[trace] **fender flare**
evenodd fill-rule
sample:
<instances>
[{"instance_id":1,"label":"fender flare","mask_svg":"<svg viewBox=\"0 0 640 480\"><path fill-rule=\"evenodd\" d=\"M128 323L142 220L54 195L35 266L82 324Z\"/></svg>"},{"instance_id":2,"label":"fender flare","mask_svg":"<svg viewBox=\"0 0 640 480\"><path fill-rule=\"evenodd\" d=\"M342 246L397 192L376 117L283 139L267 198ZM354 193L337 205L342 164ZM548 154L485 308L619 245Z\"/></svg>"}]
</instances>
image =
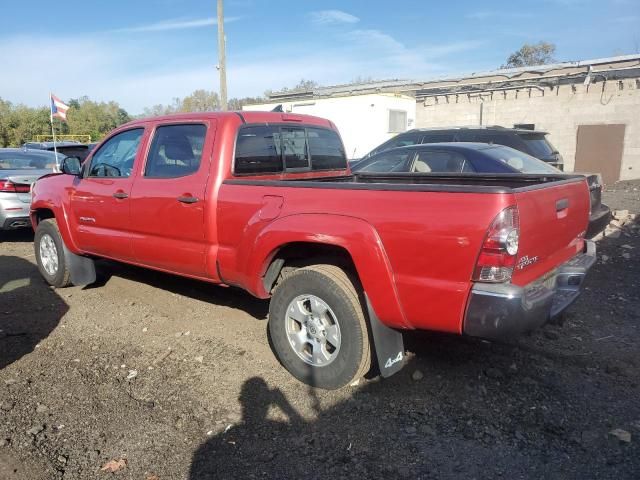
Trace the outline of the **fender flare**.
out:
<instances>
[{"instance_id":1,"label":"fender flare","mask_svg":"<svg viewBox=\"0 0 640 480\"><path fill-rule=\"evenodd\" d=\"M250 246L241 246L238 258L244 260L239 270L243 272L250 292L261 298L267 298L269 294L264 287L263 278L279 250L292 243L314 243L334 246L342 248L350 255L367 296L378 317L385 325L395 328L410 328L406 321L395 283L393 271L382 242L377 232L373 226L360 218L333 214L298 214L277 218L259 232Z\"/></svg>"}]
</instances>

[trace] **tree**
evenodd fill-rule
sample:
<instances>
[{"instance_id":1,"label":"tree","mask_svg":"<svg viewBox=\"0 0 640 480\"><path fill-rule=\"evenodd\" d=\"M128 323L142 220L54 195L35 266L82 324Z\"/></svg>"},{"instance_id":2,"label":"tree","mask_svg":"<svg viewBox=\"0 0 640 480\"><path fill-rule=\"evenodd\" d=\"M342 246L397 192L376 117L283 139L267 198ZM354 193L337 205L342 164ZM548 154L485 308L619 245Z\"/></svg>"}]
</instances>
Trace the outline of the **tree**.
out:
<instances>
[{"instance_id":1,"label":"tree","mask_svg":"<svg viewBox=\"0 0 640 480\"><path fill-rule=\"evenodd\" d=\"M220 100L217 92L200 89L195 91L183 99L179 111L184 112L202 112L215 111L220 109Z\"/></svg>"},{"instance_id":2,"label":"tree","mask_svg":"<svg viewBox=\"0 0 640 480\"><path fill-rule=\"evenodd\" d=\"M268 100L262 97L244 97L242 98L231 98L228 102L228 106L229 110L241 110L243 106L248 105L264 103Z\"/></svg>"},{"instance_id":3,"label":"tree","mask_svg":"<svg viewBox=\"0 0 640 480\"><path fill-rule=\"evenodd\" d=\"M68 100L69 109L66 123L55 119L57 134L90 134L93 140L99 140L110 131L120 125L130 120L130 115L115 102L94 102L86 97ZM34 108L19 104L15 105L0 98L0 146L19 146L26 142L35 140L36 135L51 135L50 114L48 106Z\"/></svg>"},{"instance_id":4,"label":"tree","mask_svg":"<svg viewBox=\"0 0 640 480\"><path fill-rule=\"evenodd\" d=\"M110 131L122 124L129 121L130 117L126 111L119 106L119 104L113 101L107 102L96 102L92 101L87 97L82 97L78 99L73 99L69 101L70 108L67 117L67 124L63 128L62 132L66 133L83 134L90 134L93 141L100 139Z\"/></svg>"},{"instance_id":5,"label":"tree","mask_svg":"<svg viewBox=\"0 0 640 480\"><path fill-rule=\"evenodd\" d=\"M548 64L555 62L554 56L556 49L555 44L547 42L541 41L536 44L530 44L526 43L517 51L511 54L507 59L507 63L500 68L514 68L528 66L532 66Z\"/></svg>"}]
</instances>

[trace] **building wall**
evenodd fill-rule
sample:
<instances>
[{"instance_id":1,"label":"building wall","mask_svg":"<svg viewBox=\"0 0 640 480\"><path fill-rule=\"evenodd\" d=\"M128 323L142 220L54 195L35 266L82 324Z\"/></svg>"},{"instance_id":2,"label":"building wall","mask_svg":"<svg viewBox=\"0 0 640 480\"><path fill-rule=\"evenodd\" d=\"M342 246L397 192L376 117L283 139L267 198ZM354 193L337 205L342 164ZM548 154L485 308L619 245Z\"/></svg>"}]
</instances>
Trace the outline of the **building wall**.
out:
<instances>
[{"instance_id":1,"label":"building wall","mask_svg":"<svg viewBox=\"0 0 640 480\"><path fill-rule=\"evenodd\" d=\"M540 90L536 88L488 92L478 96L464 94L422 98L417 102L416 127L435 127L473 125L480 125L480 105L483 104L483 124L510 127L517 123L534 123L536 129L548 131L550 140L563 156L566 170L573 170L575 159L577 131L579 124L626 124L624 147L620 176L621 180L640 178L640 79L627 79L619 81L598 82L587 86L582 84L568 85Z\"/></svg>"},{"instance_id":2,"label":"building wall","mask_svg":"<svg viewBox=\"0 0 640 480\"><path fill-rule=\"evenodd\" d=\"M415 128L415 121L416 103L414 98L409 96L396 94L369 94L361 95L282 102L245 106L243 110L256 110L263 111L272 109L281 103L285 112L314 115L331 120L339 130L344 143L348 158L358 158L364 155L377 146L395 135L389 131L389 110L403 110L407 112L407 129Z\"/></svg>"}]
</instances>

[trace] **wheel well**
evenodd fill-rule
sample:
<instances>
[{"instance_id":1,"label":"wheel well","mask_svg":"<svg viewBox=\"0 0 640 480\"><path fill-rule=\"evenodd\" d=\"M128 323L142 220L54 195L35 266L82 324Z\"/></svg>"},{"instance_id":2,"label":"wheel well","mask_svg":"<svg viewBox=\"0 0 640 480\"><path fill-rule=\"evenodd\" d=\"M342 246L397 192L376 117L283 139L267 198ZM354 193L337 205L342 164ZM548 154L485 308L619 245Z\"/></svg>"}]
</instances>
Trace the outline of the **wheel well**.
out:
<instances>
[{"instance_id":1,"label":"wheel well","mask_svg":"<svg viewBox=\"0 0 640 480\"><path fill-rule=\"evenodd\" d=\"M280 280L290 271L307 266L320 263L335 265L342 268L357 277L357 270L350 254L345 248L339 246L309 242L295 242L286 245L280 248L272 259L263 278L264 287L267 292L271 292Z\"/></svg>"},{"instance_id":2,"label":"wheel well","mask_svg":"<svg viewBox=\"0 0 640 480\"><path fill-rule=\"evenodd\" d=\"M55 216L52 210L48 209L38 209L35 216L36 218L36 222L39 223L43 220L49 219L51 218L55 218Z\"/></svg>"}]
</instances>

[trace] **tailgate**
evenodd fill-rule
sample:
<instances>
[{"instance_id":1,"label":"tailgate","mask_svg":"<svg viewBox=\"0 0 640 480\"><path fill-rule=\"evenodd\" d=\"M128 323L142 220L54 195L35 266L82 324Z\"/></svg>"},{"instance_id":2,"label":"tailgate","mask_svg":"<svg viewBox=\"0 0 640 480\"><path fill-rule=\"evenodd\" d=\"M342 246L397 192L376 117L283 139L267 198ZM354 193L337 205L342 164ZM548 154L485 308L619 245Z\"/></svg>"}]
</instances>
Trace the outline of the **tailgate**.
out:
<instances>
[{"instance_id":1,"label":"tailgate","mask_svg":"<svg viewBox=\"0 0 640 480\"><path fill-rule=\"evenodd\" d=\"M512 283L523 286L545 275L581 251L583 247L583 239L588 225L590 201L586 179L582 178L548 184L543 187L516 192L515 196L519 212L520 228L520 236L517 263L513 273Z\"/></svg>"}]
</instances>

